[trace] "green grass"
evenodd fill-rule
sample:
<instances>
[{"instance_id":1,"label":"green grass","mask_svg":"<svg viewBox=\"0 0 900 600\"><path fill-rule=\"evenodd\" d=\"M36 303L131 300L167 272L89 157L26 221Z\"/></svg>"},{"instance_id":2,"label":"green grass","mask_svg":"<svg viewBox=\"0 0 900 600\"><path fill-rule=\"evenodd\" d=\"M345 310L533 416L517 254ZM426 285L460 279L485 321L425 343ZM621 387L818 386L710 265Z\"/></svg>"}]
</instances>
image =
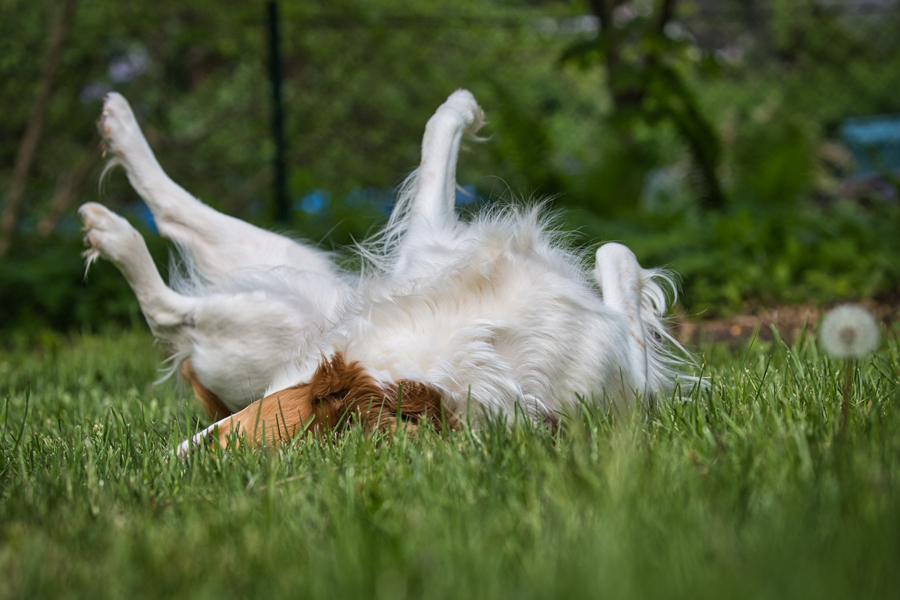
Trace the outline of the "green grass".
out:
<instances>
[{"instance_id":1,"label":"green grass","mask_svg":"<svg viewBox=\"0 0 900 600\"><path fill-rule=\"evenodd\" d=\"M183 462L170 456L172 448L201 423L190 396L169 383L152 386L161 352L151 348L148 334L138 331L47 340L39 347L0 354L0 598L290 597L319 598L671 598L896 597L900 591L900 345L894 340L859 365L853 414L846 440L837 436L836 409L843 365L824 359L808 339L797 347L758 342L735 353L722 346L706 348L705 358L713 387L685 403L667 403L645 420L586 413L557 434L525 427L386 439L353 433L341 440L299 441L286 448L256 452L199 452Z\"/></svg>"}]
</instances>

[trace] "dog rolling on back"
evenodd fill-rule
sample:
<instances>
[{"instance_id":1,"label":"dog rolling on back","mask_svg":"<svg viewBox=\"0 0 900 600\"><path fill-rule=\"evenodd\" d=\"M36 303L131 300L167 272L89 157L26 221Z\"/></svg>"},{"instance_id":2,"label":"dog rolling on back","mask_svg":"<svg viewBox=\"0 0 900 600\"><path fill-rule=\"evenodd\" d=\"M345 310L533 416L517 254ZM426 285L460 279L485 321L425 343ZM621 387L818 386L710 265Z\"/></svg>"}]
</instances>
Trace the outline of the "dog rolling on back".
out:
<instances>
[{"instance_id":1,"label":"dog rolling on back","mask_svg":"<svg viewBox=\"0 0 900 600\"><path fill-rule=\"evenodd\" d=\"M139 234L123 219L95 202L81 206L89 264L99 256L111 260L126 277L155 336L173 347L172 370L180 369L215 424L181 445L181 453L198 443L225 444L231 434L251 444L284 441L307 429L340 428L359 420L369 429L393 428L398 417L414 424L425 418L437 427L456 427L462 418L477 424L486 416L553 422L583 401L624 408L673 392L681 365L666 349L678 346L663 328L668 280L662 272L643 269L627 247L609 242L597 249L594 272L586 270L582 258L563 247L539 208L495 207L464 223L455 213L456 165L461 141L476 134L484 114L471 93L461 89L451 95L426 124L420 168L410 176L385 230L360 250L368 266L360 276L341 273L325 253L219 213L197 200L168 178L152 154L125 99L114 93L106 98L100 127L114 164L120 164L154 215L160 233L177 244L186 261L186 275L167 285L162 281Z\"/></svg>"}]
</instances>

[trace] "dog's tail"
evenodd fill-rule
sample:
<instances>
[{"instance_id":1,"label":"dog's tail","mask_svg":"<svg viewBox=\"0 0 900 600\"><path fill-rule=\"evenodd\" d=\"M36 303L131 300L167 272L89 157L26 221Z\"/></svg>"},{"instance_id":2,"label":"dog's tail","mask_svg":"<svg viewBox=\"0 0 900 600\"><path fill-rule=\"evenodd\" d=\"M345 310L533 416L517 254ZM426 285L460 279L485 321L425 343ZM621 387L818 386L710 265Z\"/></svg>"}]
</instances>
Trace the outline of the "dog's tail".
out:
<instances>
[{"instance_id":1,"label":"dog's tail","mask_svg":"<svg viewBox=\"0 0 900 600\"><path fill-rule=\"evenodd\" d=\"M670 299L674 302L676 295L676 287L671 275L659 269L642 269L631 249L616 243L608 243L598 248L594 275L601 288L604 301L608 306L624 314L629 319L630 335L635 343L629 343L631 357L638 377L635 391L646 403L652 403L658 394L670 394L675 387L678 380L696 382L696 378L683 375L684 368L693 360L684 348L667 332L664 318Z\"/></svg>"}]
</instances>

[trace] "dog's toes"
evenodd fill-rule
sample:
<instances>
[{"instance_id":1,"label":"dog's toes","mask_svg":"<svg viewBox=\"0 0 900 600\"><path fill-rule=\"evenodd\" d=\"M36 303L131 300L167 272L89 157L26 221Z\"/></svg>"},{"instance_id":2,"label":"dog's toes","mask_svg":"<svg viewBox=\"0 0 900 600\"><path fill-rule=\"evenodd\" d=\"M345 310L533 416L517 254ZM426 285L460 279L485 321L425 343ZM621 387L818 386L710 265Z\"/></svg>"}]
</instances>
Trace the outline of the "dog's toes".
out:
<instances>
[{"instance_id":1,"label":"dog's toes","mask_svg":"<svg viewBox=\"0 0 900 600\"><path fill-rule=\"evenodd\" d=\"M110 260L119 261L130 251L132 244L139 240L139 235L127 220L111 211L98 203L89 202L81 206L78 212L83 224L83 240L88 249L84 254L89 264L101 256Z\"/></svg>"},{"instance_id":2,"label":"dog's toes","mask_svg":"<svg viewBox=\"0 0 900 600\"><path fill-rule=\"evenodd\" d=\"M214 447L216 438L218 423L214 424L201 431L190 438L182 442L176 449L176 455L183 460L192 452L195 451L203 446Z\"/></svg>"},{"instance_id":3,"label":"dog's toes","mask_svg":"<svg viewBox=\"0 0 900 600\"><path fill-rule=\"evenodd\" d=\"M181 460L185 460L188 455L194 448L194 444L192 440L186 440L177 446L175 453L177 457L181 459Z\"/></svg>"},{"instance_id":4,"label":"dog's toes","mask_svg":"<svg viewBox=\"0 0 900 600\"><path fill-rule=\"evenodd\" d=\"M82 255L86 263L85 276L91 265L101 256L98 240L96 240L93 234L94 232L92 226L93 220L91 216L94 211L92 206L88 203L79 208L78 214L82 221L83 239L83 243L88 249L83 252Z\"/></svg>"},{"instance_id":5,"label":"dog's toes","mask_svg":"<svg viewBox=\"0 0 900 600\"><path fill-rule=\"evenodd\" d=\"M98 129L103 139L105 149L113 152L119 156L123 156L136 135L140 135L140 130L133 112L130 106L123 96L115 92L111 92L105 96L103 108L98 124Z\"/></svg>"},{"instance_id":6,"label":"dog's toes","mask_svg":"<svg viewBox=\"0 0 900 600\"><path fill-rule=\"evenodd\" d=\"M451 108L461 115L467 131L472 134L480 128L483 123L484 117L483 111L470 91L463 89L459 89L452 93L445 102L444 106Z\"/></svg>"},{"instance_id":7,"label":"dog's toes","mask_svg":"<svg viewBox=\"0 0 900 600\"><path fill-rule=\"evenodd\" d=\"M101 229L109 229L109 226L117 216L104 206L100 204L92 202L84 203L78 210L78 213L83 225L83 229L86 233L96 228Z\"/></svg>"}]
</instances>

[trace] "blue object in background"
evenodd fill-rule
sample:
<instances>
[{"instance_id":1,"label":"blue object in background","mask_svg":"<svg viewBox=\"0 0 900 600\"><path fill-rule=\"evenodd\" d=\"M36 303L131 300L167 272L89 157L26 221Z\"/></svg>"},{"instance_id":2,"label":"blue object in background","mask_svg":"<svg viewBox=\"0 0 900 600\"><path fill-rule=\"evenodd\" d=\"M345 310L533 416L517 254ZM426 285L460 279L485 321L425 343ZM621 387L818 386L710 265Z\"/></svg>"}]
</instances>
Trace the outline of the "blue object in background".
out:
<instances>
[{"instance_id":1,"label":"blue object in background","mask_svg":"<svg viewBox=\"0 0 900 600\"><path fill-rule=\"evenodd\" d=\"M359 209L366 205L377 207L385 216L389 216L393 210L399 189L387 189L354 187L343 200L350 208ZM324 189L314 189L301 196L295 196L292 203L293 209L312 215L324 215L328 213L332 198L331 192ZM458 206L471 205L479 200L475 186L471 185L458 186L455 193L455 201Z\"/></svg>"},{"instance_id":2,"label":"blue object in background","mask_svg":"<svg viewBox=\"0 0 900 600\"><path fill-rule=\"evenodd\" d=\"M309 214L317 214L328 208L331 200L331 194L328 190L317 189L308 193L299 200L294 199L293 206L295 210L301 210Z\"/></svg>"},{"instance_id":3,"label":"blue object in background","mask_svg":"<svg viewBox=\"0 0 900 600\"><path fill-rule=\"evenodd\" d=\"M463 185L456 188L455 200L457 205L466 205L472 203L477 199L475 186L471 185Z\"/></svg>"},{"instance_id":4,"label":"blue object in background","mask_svg":"<svg viewBox=\"0 0 900 600\"><path fill-rule=\"evenodd\" d=\"M147 205L140 200L129 205L126 210L132 213L138 221L148 229L151 234L158 235L159 232L152 213Z\"/></svg>"},{"instance_id":5,"label":"blue object in background","mask_svg":"<svg viewBox=\"0 0 900 600\"><path fill-rule=\"evenodd\" d=\"M840 127L839 134L842 140L850 149L856 162L857 168L856 175L868 175L891 171L900 170L900 114L853 118L844 120Z\"/></svg>"}]
</instances>

